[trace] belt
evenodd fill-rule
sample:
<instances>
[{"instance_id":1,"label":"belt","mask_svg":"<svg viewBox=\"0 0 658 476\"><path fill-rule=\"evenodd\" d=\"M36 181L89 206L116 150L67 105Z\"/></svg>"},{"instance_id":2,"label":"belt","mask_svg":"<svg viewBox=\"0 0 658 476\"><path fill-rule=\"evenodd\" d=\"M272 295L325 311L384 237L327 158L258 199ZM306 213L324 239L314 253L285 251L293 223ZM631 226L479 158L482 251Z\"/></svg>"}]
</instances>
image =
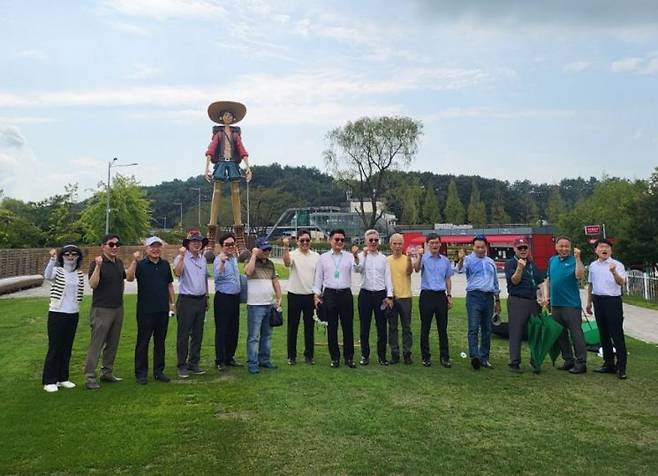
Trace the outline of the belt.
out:
<instances>
[{"instance_id":1,"label":"belt","mask_svg":"<svg viewBox=\"0 0 658 476\"><path fill-rule=\"evenodd\" d=\"M183 294L179 294L179 297L193 299L203 299L207 298L207 296L206 294L202 295L197 295Z\"/></svg>"},{"instance_id":2,"label":"belt","mask_svg":"<svg viewBox=\"0 0 658 476\"><path fill-rule=\"evenodd\" d=\"M325 287L324 292L331 292L338 293L351 292L351 288L342 288L338 289L330 288L326 288Z\"/></svg>"},{"instance_id":3,"label":"belt","mask_svg":"<svg viewBox=\"0 0 658 476\"><path fill-rule=\"evenodd\" d=\"M437 290L421 289L421 294L422 292L429 293L433 293L444 294L447 292L444 290Z\"/></svg>"},{"instance_id":4,"label":"belt","mask_svg":"<svg viewBox=\"0 0 658 476\"><path fill-rule=\"evenodd\" d=\"M513 297L515 298L527 300L536 301L536 297L527 297L515 295L511 295L510 293L509 297Z\"/></svg>"}]
</instances>

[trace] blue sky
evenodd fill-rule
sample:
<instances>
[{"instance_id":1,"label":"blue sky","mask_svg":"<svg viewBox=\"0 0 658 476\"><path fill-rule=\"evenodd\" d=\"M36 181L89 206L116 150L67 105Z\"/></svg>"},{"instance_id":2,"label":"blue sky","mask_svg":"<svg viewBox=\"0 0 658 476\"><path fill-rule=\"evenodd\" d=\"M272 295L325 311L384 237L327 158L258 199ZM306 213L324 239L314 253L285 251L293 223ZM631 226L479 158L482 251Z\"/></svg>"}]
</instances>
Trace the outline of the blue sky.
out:
<instances>
[{"instance_id":1,"label":"blue sky","mask_svg":"<svg viewBox=\"0 0 658 476\"><path fill-rule=\"evenodd\" d=\"M0 187L6 196L35 201L63 191L66 183L79 182L83 198L106 176L107 161L116 156L124 163L139 162L139 166L126 169L146 185L201 174L212 124L205 113L209 103L222 99L242 101L247 107L242 136L253 164L312 165L324 170L322 155L328 130L365 115L403 114L424 121L420 151L411 169L553 183L564 177L613 175L634 178L646 178L658 162L658 9L653 1L565 0L528 2L520 1L320 1L109 0L68 2L1 0L0 5Z\"/></svg>"}]
</instances>

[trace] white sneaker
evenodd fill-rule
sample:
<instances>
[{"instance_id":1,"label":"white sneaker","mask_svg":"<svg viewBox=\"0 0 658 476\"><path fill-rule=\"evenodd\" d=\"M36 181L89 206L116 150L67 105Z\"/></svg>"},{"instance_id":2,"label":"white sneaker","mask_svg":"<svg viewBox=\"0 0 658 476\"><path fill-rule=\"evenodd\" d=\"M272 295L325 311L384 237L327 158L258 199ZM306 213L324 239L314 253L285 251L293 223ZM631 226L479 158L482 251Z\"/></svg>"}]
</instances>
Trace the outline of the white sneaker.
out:
<instances>
[{"instance_id":1,"label":"white sneaker","mask_svg":"<svg viewBox=\"0 0 658 476\"><path fill-rule=\"evenodd\" d=\"M50 393L57 392L58 390L58 386L55 384L48 384L43 387L45 391Z\"/></svg>"},{"instance_id":2,"label":"white sneaker","mask_svg":"<svg viewBox=\"0 0 658 476\"><path fill-rule=\"evenodd\" d=\"M57 385L58 387L62 387L66 389L71 389L76 387L76 383L75 385L73 382L66 380L68 381L58 382L57 381Z\"/></svg>"}]
</instances>

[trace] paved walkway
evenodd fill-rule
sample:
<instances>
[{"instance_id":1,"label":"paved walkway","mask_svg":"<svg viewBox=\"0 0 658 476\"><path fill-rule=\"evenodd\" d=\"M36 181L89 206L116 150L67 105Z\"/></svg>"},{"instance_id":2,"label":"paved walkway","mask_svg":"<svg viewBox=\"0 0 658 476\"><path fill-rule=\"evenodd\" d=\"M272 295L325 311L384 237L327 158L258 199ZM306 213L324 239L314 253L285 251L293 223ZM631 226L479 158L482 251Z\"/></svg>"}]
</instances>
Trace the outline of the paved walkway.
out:
<instances>
[{"instance_id":1,"label":"paved walkway","mask_svg":"<svg viewBox=\"0 0 658 476\"><path fill-rule=\"evenodd\" d=\"M645 342L658 344L658 311L648 309L624 303L624 328L626 334ZM45 280L42 286L21 291L6 295L0 296L0 299L8 299L16 297L48 297L51 284ZM465 297L465 275L455 275L452 280L453 286L452 293L454 297ZM412 276L412 290L414 295L418 295L420 291L420 274L415 272ZM137 290L136 282L125 282L125 294L136 294ZM352 289L354 293L358 293L360 282L360 276L354 273L352 283ZM501 289L501 296L505 297L507 295L505 279L499 276L499 281ZM287 280L281 280L282 292L287 293ZM214 293L214 281L209 278L209 290ZM86 282L85 294L91 294L91 289ZM582 291L583 305L585 302L586 293ZM175 279L174 286L178 293L178 283ZM505 308L502 313L506 314Z\"/></svg>"}]
</instances>

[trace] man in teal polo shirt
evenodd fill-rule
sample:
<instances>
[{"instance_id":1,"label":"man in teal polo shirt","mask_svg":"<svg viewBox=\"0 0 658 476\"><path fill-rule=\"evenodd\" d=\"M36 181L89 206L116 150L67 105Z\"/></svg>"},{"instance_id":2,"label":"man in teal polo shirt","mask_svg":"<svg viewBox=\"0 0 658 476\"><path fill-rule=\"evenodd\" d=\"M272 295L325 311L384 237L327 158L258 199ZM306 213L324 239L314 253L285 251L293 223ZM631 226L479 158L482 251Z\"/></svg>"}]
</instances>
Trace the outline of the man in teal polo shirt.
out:
<instances>
[{"instance_id":1,"label":"man in teal polo shirt","mask_svg":"<svg viewBox=\"0 0 658 476\"><path fill-rule=\"evenodd\" d=\"M549 260L546 280L544 281L543 304L547 305L550 301L552 317L566 328L558 340L564 363L559 369L568 371L573 374L586 373L586 355L587 351L581 324L581 302L578 282L584 278L585 269L580 257L581 251L575 247L571 256L571 240L565 236L560 236L556 239L555 248L558 253Z\"/></svg>"}]
</instances>

